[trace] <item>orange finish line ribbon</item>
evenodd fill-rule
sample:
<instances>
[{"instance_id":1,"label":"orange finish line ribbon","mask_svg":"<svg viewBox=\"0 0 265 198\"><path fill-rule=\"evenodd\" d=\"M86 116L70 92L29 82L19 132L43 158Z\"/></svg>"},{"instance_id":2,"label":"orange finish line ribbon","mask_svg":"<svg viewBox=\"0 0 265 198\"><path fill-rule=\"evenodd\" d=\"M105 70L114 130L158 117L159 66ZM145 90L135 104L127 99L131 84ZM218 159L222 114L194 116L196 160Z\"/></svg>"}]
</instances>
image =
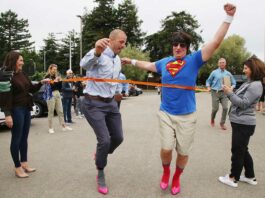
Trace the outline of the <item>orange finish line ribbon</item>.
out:
<instances>
[{"instance_id":1,"label":"orange finish line ribbon","mask_svg":"<svg viewBox=\"0 0 265 198\"><path fill-rule=\"evenodd\" d=\"M126 83L140 85L144 85L158 87L179 88L177 89L192 90L202 92L208 92L208 90L204 88L202 88L191 86L178 85L170 84L165 84L150 82L145 82L129 80L111 79L96 78L80 77L79 78L75 78L65 79L61 80L64 82L69 82L86 81L104 82ZM51 81L52 84L55 81Z\"/></svg>"}]
</instances>

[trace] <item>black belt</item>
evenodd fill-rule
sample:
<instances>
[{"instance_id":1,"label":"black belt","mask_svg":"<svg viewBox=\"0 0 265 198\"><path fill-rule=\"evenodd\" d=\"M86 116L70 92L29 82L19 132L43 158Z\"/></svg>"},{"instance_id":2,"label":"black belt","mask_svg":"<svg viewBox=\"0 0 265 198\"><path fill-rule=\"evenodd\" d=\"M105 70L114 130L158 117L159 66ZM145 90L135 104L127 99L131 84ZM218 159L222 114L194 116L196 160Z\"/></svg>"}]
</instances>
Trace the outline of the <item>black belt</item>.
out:
<instances>
[{"instance_id":1,"label":"black belt","mask_svg":"<svg viewBox=\"0 0 265 198\"><path fill-rule=\"evenodd\" d=\"M92 99L100 101L107 103L111 102L112 101L114 97L110 98L106 98L99 96L95 96L87 94L83 95L86 97L84 98L91 99Z\"/></svg>"},{"instance_id":2,"label":"black belt","mask_svg":"<svg viewBox=\"0 0 265 198\"><path fill-rule=\"evenodd\" d=\"M223 92L223 90L215 90L211 89L215 92Z\"/></svg>"}]
</instances>

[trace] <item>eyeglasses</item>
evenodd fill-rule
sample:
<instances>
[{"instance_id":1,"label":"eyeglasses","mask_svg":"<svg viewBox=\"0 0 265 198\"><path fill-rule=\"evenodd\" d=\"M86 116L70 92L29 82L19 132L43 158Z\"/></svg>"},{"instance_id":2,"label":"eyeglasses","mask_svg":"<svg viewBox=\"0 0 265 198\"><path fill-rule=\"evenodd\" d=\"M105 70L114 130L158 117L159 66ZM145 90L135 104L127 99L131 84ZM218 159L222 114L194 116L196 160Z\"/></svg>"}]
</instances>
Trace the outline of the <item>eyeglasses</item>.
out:
<instances>
[{"instance_id":1,"label":"eyeglasses","mask_svg":"<svg viewBox=\"0 0 265 198\"><path fill-rule=\"evenodd\" d=\"M182 48L186 48L187 47L186 43L181 43L177 42L172 44L174 45L172 46L176 47L180 46Z\"/></svg>"}]
</instances>

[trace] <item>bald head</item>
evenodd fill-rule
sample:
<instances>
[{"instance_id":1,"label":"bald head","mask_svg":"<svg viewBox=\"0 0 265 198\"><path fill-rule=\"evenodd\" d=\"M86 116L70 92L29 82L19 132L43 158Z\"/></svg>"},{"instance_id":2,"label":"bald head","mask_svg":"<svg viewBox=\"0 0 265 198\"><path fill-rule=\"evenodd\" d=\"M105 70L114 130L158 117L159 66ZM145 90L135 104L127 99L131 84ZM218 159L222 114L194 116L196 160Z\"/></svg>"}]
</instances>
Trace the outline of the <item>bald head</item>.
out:
<instances>
[{"instance_id":1,"label":"bald head","mask_svg":"<svg viewBox=\"0 0 265 198\"><path fill-rule=\"evenodd\" d=\"M109 47L113 50L114 54L119 54L121 51L126 45L127 37L124 31L123 31L119 29L116 29L112 31L109 36L110 41L109 42Z\"/></svg>"},{"instance_id":2,"label":"bald head","mask_svg":"<svg viewBox=\"0 0 265 198\"><path fill-rule=\"evenodd\" d=\"M218 65L221 70L224 70L226 67L226 59L224 58L220 58L218 61Z\"/></svg>"},{"instance_id":3,"label":"bald head","mask_svg":"<svg viewBox=\"0 0 265 198\"><path fill-rule=\"evenodd\" d=\"M70 69L69 68L66 72L66 74L72 74L74 72Z\"/></svg>"},{"instance_id":4,"label":"bald head","mask_svg":"<svg viewBox=\"0 0 265 198\"><path fill-rule=\"evenodd\" d=\"M111 40L115 40L116 39L121 35L126 35L125 32L119 29L114 29L114 30L110 32L109 37Z\"/></svg>"}]
</instances>

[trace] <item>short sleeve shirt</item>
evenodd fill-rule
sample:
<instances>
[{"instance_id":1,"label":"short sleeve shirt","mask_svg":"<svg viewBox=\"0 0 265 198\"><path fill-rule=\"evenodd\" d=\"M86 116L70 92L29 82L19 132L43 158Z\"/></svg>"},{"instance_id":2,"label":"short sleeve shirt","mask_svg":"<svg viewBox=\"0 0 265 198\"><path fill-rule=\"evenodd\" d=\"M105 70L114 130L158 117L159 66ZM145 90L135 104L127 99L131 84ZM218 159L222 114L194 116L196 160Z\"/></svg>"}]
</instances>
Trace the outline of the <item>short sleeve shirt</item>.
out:
<instances>
[{"instance_id":1,"label":"short sleeve shirt","mask_svg":"<svg viewBox=\"0 0 265 198\"><path fill-rule=\"evenodd\" d=\"M202 59L202 55L201 50L195 52L184 57L183 59L179 60L172 56L164 58L156 62L155 63L157 71L161 76L162 84L169 84L185 86L196 86L196 81L200 67L205 63ZM188 90L176 88L162 87L162 101L159 109L173 115L183 115L192 113L196 111L196 107L195 90Z\"/></svg>"}]
</instances>

